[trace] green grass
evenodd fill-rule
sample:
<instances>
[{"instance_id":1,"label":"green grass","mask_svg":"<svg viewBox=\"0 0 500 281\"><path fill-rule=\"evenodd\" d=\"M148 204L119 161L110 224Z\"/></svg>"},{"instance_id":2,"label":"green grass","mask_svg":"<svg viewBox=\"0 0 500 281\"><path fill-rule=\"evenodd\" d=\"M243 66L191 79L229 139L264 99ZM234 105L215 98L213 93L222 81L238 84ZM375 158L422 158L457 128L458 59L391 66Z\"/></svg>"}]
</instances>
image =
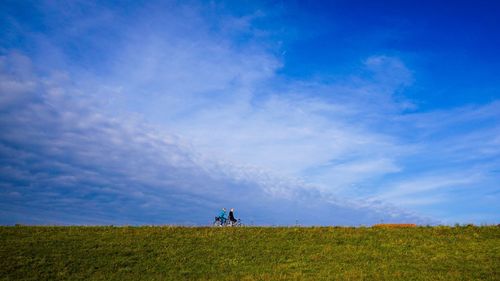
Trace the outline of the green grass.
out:
<instances>
[{"instance_id":1,"label":"green grass","mask_svg":"<svg viewBox=\"0 0 500 281\"><path fill-rule=\"evenodd\" d=\"M295 227L283 228L250 227L234 228L143 227L142 227L0 227L0 280L236 280L500 280L500 226L476 227L472 226L452 227L382 228L342 228L338 227L304 228Z\"/></svg>"}]
</instances>

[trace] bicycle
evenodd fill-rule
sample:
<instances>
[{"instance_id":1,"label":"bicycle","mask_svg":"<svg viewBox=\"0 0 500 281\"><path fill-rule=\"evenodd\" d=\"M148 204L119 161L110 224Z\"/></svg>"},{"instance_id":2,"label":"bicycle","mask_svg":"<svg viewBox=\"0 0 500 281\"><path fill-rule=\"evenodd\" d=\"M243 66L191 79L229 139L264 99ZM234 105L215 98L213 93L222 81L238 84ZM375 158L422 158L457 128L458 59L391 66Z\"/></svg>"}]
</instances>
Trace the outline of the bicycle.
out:
<instances>
[{"instance_id":1,"label":"bicycle","mask_svg":"<svg viewBox=\"0 0 500 281\"><path fill-rule=\"evenodd\" d=\"M225 219L223 223L220 217L215 217L213 224L213 226L223 226L236 227L243 226L243 225L240 218L235 222L228 220L230 219Z\"/></svg>"},{"instance_id":2,"label":"bicycle","mask_svg":"<svg viewBox=\"0 0 500 281\"><path fill-rule=\"evenodd\" d=\"M235 227L239 227L243 226L243 222L242 224L241 219L237 219L235 222L231 221L229 221L229 225L227 226Z\"/></svg>"},{"instance_id":3,"label":"bicycle","mask_svg":"<svg viewBox=\"0 0 500 281\"><path fill-rule=\"evenodd\" d=\"M228 220L226 219L224 219L224 223L220 217L215 217L213 224L213 226L227 226L228 222Z\"/></svg>"}]
</instances>

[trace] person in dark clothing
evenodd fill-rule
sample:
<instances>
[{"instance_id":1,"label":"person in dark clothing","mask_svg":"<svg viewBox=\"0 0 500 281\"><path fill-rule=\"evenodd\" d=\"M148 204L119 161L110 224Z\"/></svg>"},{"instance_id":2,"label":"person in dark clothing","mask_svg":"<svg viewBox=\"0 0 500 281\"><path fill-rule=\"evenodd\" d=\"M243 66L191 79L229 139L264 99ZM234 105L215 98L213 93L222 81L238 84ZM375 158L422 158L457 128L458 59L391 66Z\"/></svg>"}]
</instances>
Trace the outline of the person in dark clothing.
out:
<instances>
[{"instance_id":1,"label":"person in dark clothing","mask_svg":"<svg viewBox=\"0 0 500 281\"><path fill-rule=\"evenodd\" d=\"M229 214L229 219L231 223L231 224L235 224L237 221L234 216L234 208L231 208Z\"/></svg>"}]
</instances>

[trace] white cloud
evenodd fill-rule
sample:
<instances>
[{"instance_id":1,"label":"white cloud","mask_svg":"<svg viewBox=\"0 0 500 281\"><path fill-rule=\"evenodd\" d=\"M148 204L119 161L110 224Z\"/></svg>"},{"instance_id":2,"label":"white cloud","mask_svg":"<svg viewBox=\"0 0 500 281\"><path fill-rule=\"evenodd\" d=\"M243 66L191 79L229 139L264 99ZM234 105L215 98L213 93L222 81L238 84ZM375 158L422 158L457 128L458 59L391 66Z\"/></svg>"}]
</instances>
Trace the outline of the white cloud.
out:
<instances>
[{"instance_id":1,"label":"white cloud","mask_svg":"<svg viewBox=\"0 0 500 281\"><path fill-rule=\"evenodd\" d=\"M46 222L72 223L76 222L93 223L111 222L116 223L172 222L183 223L208 223L209 213L224 204L235 204L243 214L259 223L293 223L297 218L304 224L341 223L346 224L376 221L385 214L383 210L349 200L335 199L298 179L273 174L272 170L220 162L200 154L186 141L141 121L123 117L117 118L101 112L102 108L86 108L92 101L80 102L80 98L72 95L79 90L51 79L37 79L37 91L29 93L33 98L15 108L17 115L3 114L1 124L3 131L1 138L3 153L1 174L3 181L13 183L2 190L1 210L5 222L17 219L35 223L41 222L36 217L42 215L47 216ZM358 220L350 223L348 216L332 219L328 217L306 220L310 213L325 209L329 212L343 212L355 214ZM287 209L302 208L306 208L303 212L280 218L279 214ZM83 210L89 216L84 219L76 215L77 210ZM401 220L412 215L399 212Z\"/></svg>"},{"instance_id":2,"label":"white cloud","mask_svg":"<svg viewBox=\"0 0 500 281\"><path fill-rule=\"evenodd\" d=\"M426 176L416 179L406 179L402 182L394 184L392 187L388 187L386 191L378 195L378 198L385 200L389 200L391 199L397 202L401 202L397 199L407 199L420 194L438 189L442 191L443 189L456 188L465 185L477 182L480 176L475 175L451 175L438 176Z\"/></svg>"}]
</instances>

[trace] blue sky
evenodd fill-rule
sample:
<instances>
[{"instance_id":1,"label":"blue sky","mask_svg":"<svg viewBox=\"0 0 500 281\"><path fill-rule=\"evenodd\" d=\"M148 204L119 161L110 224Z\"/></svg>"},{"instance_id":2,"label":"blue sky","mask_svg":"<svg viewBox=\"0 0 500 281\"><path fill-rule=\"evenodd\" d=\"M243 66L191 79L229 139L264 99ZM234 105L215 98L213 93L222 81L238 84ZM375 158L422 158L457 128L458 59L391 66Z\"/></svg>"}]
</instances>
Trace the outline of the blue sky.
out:
<instances>
[{"instance_id":1,"label":"blue sky","mask_svg":"<svg viewBox=\"0 0 500 281\"><path fill-rule=\"evenodd\" d=\"M234 207L244 222L262 225L368 225L381 222L403 222L425 224L484 223L495 224L500 222L500 53L499 5L495 1L440 3L429 1L287 1L211 2L199 1L3 1L0 7L0 224L165 224L208 225L221 207Z\"/></svg>"}]
</instances>

